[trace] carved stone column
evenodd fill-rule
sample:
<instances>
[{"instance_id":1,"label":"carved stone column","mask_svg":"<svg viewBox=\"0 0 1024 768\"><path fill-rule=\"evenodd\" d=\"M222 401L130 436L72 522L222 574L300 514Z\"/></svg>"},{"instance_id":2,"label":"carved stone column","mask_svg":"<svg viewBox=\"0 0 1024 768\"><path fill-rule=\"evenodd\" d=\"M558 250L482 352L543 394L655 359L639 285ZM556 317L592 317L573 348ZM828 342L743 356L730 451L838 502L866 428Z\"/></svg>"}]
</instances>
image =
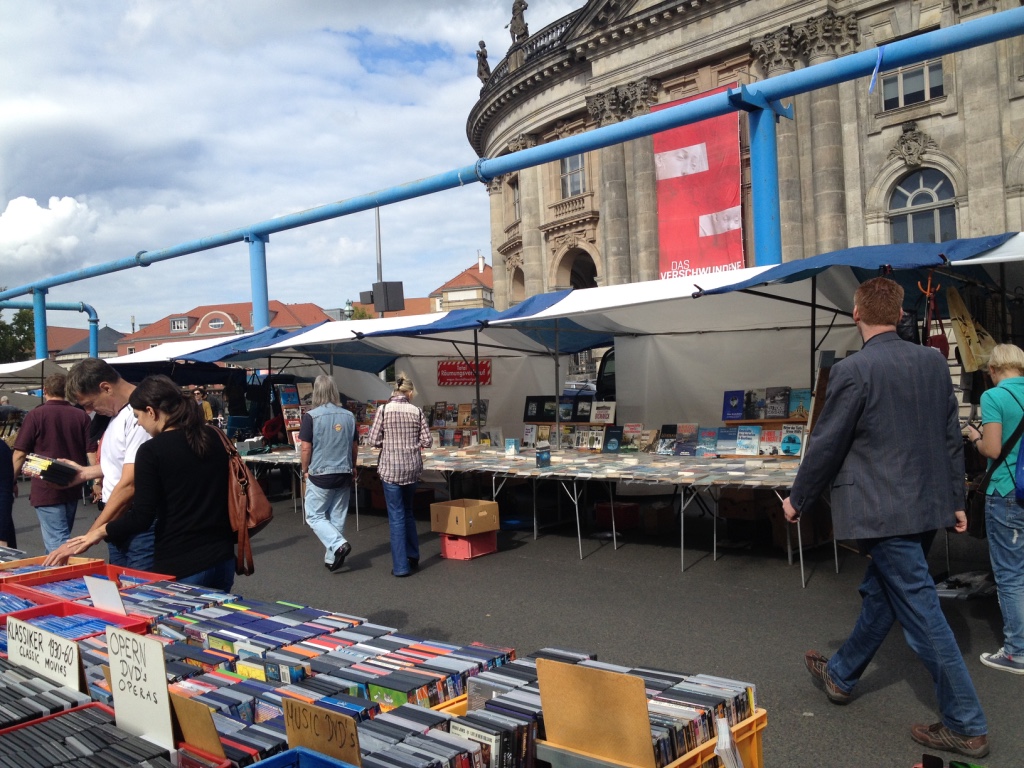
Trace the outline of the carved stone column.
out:
<instances>
[{"instance_id":1,"label":"carved stone column","mask_svg":"<svg viewBox=\"0 0 1024 768\"><path fill-rule=\"evenodd\" d=\"M844 165L839 90L836 85L813 91L810 95L812 170L812 183L816 238L815 253L823 253L847 247ZM838 15L830 10L793 27L793 38L811 65L835 59L841 54L855 50L857 35L856 23L854 17Z\"/></svg>"},{"instance_id":2,"label":"carved stone column","mask_svg":"<svg viewBox=\"0 0 1024 768\"><path fill-rule=\"evenodd\" d=\"M504 259L498 248L503 243L505 230L503 193L504 185L504 178L499 176L487 184L489 203L491 242L491 257L493 281L493 292L495 308L501 310L508 308L509 304L509 285L506 272L502 267Z\"/></svg>"},{"instance_id":3,"label":"carved stone column","mask_svg":"<svg viewBox=\"0 0 1024 768\"><path fill-rule=\"evenodd\" d=\"M782 255L783 263L804 258L801 184L799 148L796 121L805 118L794 111L794 120L781 118L777 121L776 136L778 164L780 207L780 224L782 239ZM791 28L785 28L752 42L753 53L757 56L767 76L771 77L794 71L797 53Z\"/></svg>"},{"instance_id":4,"label":"carved stone column","mask_svg":"<svg viewBox=\"0 0 1024 768\"><path fill-rule=\"evenodd\" d=\"M1004 186L1002 136L1001 131L1004 124L1002 109L1003 100L992 97L995 86L1000 83L999 59L991 46L968 48L958 54L957 78L959 91L963 100L963 120L966 148L966 174L970 199L969 218L961 212L959 237L970 237L1007 230L1007 204ZM959 0L953 4L962 22L992 14L998 10L995 0ZM957 195L963 195L967 190L957 189ZM950 76L947 72L944 76L947 80Z\"/></svg>"},{"instance_id":5,"label":"carved stone column","mask_svg":"<svg viewBox=\"0 0 1024 768\"><path fill-rule=\"evenodd\" d=\"M652 136L631 140L625 144L625 151L629 155L631 170L629 178L632 195L628 224L633 246L628 280L643 281L658 279L659 275L659 240L656 172ZM646 78L627 84L620 89L620 101L630 117L648 113L651 105L657 102L658 81Z\"/></svg>"},{"instance_id":6,"label":"carved stone column","mask_svg":"<svg viewBox=\"0 0 1024 768\"><path fill-rule=\"evenodd\" d=\"M523 266L526 295L530 296L546 292L547 288L545 284L546 264L541 229L543 197L541 187L541 169L538 165L519 171L520 202ZM535 135L523 134L510 143L509 148L512 152L535 146L537 142Z\"/></svg>"},{"instance_id":7,"label":"carved stone column","mask_svg":"<svg viewBox=\"0 0 1024 768\"><path fill-rule=\"evenodd\" d=\"M648 260L657 261L657 212L652 143L637 140L599 150L601 196L599 203L599 240L604 263L604 285L628 283L633 277L631 265L630 224L639 227L637 244ZM587 107L591 117L601 127L648 111L657 88L658 82L645 78L587 97ZM635 177L632 183L640 182L641 188L634 188L634 198L637 202L637 208L631 217L626 169L626 151L630 153Z\"/></svg>"}]
</instances>

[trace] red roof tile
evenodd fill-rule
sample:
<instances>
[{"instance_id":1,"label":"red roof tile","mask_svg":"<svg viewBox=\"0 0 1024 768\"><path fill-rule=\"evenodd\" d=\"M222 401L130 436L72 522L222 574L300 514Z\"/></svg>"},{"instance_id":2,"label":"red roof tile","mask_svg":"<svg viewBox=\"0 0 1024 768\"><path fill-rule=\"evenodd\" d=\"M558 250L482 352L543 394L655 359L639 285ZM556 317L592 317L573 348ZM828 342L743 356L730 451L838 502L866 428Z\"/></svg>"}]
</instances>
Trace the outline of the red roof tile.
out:
<instances>
[{"instance_id":1,"label":"red roof tile","mask_svg":"<svg viewBox=\"0 0 1024 768\"><path fill-rule=\"evenodd\" d=\"M85 329L51 326L47 326L47 350L52 353L57 353L88 337L89 331Z\"/></svg>"},{"instance_id":2,"label":"red roof tile","mask_svg":"<svg viewBox=\"0 0 1024 768\"><path fill-rule=\"evenodd\" d=\"M479 269L478 264L474 264L430 294L431 297L440 296L445 290L450 290L481 287L489 290L493 289L493 270L491 266L485 263L483 273Z\"/></svg>"},{"instance_id":3,"label":"red roof tile","mask_svg":"<svg viewBox=\"0 0 1024 768\"><path fill-rule=\"evenodd\" d=\"M225 335L233 332L235 322L247 332L253 330L251 320L251 302L198 306L186 311L169 315L154 322L134 333L127 335L120 340L120 345L144 342L175 340L189 337ZM311 303L287 304L272 299L268 304L271 327L293 329L332 319L318 306ZM172 319L188 318L188 330L172 332L170 328ZM208 323L219 320L222 324L212 329Z\"/></svg>"}]
</instances>

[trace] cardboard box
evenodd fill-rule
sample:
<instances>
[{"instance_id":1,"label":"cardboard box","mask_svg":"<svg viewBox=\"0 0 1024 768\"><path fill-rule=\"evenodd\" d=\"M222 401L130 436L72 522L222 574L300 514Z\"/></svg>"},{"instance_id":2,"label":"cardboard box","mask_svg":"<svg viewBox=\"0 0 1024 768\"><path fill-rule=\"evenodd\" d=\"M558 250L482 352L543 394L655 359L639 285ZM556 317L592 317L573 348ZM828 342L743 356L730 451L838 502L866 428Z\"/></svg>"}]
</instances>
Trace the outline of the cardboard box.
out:
<instances>
[{"instance_id":1,"label":"cardboard box","mask_svg":"<svg viewBox=\"0 0 1024 768\"><path fill-rule=\"evenodd\" d=\"M497 502L469 499L461 499L431 504L431 531L457 536L467 536L499 529L499 510Z\"/></svg>"}]
</instances>

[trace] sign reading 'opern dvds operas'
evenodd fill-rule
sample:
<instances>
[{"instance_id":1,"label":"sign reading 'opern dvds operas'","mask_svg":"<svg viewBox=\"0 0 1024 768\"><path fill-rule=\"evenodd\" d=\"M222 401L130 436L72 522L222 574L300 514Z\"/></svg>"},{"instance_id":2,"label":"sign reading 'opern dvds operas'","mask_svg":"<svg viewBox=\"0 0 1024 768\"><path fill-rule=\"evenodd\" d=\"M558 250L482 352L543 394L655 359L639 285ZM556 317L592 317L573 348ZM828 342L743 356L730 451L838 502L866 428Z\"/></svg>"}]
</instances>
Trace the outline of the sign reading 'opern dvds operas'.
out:
<instances>
[{"instance_id":1,"label":"sign reading 'opern dvds operas'","mask_svg":"<svg viewBox=\"0 0 1024 768\"><path fill-rule=\"evenodd\" d=\"M437 386L474 386L476 382L475 364L471 362L462 360L445 360L437 362ZM480 385L491 385L491 359L480 359L479 366Z\"/></svg>"}]
</instances>

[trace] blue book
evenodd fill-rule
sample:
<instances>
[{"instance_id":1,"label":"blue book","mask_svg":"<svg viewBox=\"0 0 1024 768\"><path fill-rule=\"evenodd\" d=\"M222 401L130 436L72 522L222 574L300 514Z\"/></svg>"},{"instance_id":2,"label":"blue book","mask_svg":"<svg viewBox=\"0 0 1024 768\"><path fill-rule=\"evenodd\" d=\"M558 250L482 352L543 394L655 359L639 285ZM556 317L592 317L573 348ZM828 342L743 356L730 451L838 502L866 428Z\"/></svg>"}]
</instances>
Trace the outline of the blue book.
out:
<instances>
[{"instance_id":1,"label":"blue book","mask_svg":"<svg viewBox=\"0 0 1024 768\"><path fill-rule=\"evenodd\" d=\"M717 452L721 455L737 454L737 443L738 427L721 427L718 429Z\"/></svg>"},{"instance_id":2,"label":"blue book","mask_svg":"<svg viewBox=\"0 0 1024 768\"><path fill-rule=\"evenodd\" d=\"M719 429L716 427L701 427L698 432L698 439L696 453L697 457L713 457L717 455L717 446Z\"/></svg>"},{"instance_id":3,"label":"blue book","mask_svg":"<svg viewBox=\"0 0 1024 768\"><path fill-rule=\"evenodd\" d=\"M520 440L516 438L505 438L504 445L504 451L506 456L516 456L520 451Z\"/></svg>"},{"instance_id":4,"label":"blue book","mask_svg":"<svg viewBox=\"0 0 1024 768\"><path fill-rule=\"evenodd\" d=\"M805 419L809 417L811 402L811 390L808 388L792 388L789 394L789 405L787 417L793 419Z\"/></svg>"},{"instance_id":5,"label":"blue book","mask_svg":"<svg viewBox=\"0 0 1024 768\"><path fill-rule=\"evenodd\" d=\"M722 421L739 420L744 418L744 398L745 394L744 390L733 390L724 392L722 417Z\"/></svg>"}]
</instances>

